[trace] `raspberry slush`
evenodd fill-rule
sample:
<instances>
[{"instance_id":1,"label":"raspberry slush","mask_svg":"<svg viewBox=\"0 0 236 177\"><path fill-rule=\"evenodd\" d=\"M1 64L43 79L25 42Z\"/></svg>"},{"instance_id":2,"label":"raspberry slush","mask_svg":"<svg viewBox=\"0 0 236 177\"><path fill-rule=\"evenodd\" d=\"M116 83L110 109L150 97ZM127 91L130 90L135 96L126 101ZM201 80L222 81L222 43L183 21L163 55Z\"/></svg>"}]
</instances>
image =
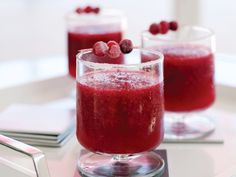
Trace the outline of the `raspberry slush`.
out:
<instances>
[{"instance_id":1,"label":"raspberry slush","mask_svg":"<svg viewBox=\"0 0 236 177\"><path fill-rule=\"evenodd\" d=\"M122 71L118 72L112 72L100 72L84 75L77 84L77 116L79 124L77 126L77 136L83 146L94 152L103 152L115 154L126 154L143 152L154 148L161 143L163 136L163 129L162 125L163 121L162 117L164 112L162 83L157 83L155 78L143 72Z\"/></svg>"}]
</instances>

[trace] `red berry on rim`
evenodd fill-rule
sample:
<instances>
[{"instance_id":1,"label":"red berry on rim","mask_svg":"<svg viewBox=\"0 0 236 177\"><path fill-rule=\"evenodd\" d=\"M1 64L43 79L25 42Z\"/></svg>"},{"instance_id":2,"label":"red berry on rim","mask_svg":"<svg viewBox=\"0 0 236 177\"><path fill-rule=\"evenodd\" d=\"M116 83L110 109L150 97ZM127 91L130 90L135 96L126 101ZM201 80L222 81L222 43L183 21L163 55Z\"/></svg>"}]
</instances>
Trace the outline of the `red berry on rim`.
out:
<instances>
[{"instance_id":1,"label":"red berry on rim","mask_svg":"<svg viewBox=\"0 0 236 177\"><path fill-rule=\"evenodd\" d=\"M86 13L90 13L93 12L93 8L90 6L88 6L84 8L84 12Z\"/></svg>"},{"instance_id":2,"label":"red berry on rim","mask_svg":"<svg viewBox=\"0 0 236 177\"><path fill-rule=\"evenodd\" d=\"M166 34L168 32L169 28L169 23L166 21L161 21L160 24L160 33L162 34Z\"/></svg>"},{"instance_id":3,"label":"red berry on rim","mask_svg":"<svg viewBox=\"0 0 236 177\"><path fill-rule=\"evenodd\" d=\"M93 51L94 55L101 57L105 56L107 53L109 48L108 48L107 44L101 41L97 42L93 45Z\"/></svg>"},{"instance_id":4,"label":"red berry on rim","mask_svg":"<svg viewBox=\"0 0 236 177\"><path fill-rule=\"evenodd\" d=\"M77 11L75 12L79 14L83 13L83 9L79 7L74 11Z\"/></svg>"},{"instance_id":5,"label":"red berry on rim","mask_svg":"<svg viewBox=\"0 0 236 177\"><path fill-rule=\"evenodd\" d=\"M173 21L169 22L169 29L173 31L176 31L178 28L178 23L176 21Z\"/></svg>"},{"instance_id":6,"label":"red berry on rim","mask_svg":"<svg viewBox=\"0 0 236 177\"><path fill-rule=\"evenodd\" d=\"M130 53L133 49L133 45L131 40L127 39L122 39L124 40L120 41L119 46L120 44L120 48L122 52L123 53L125 54Z\"/></svg>"},{"instance_id":7,"label":"red berry on rim","mask_svg":"<svg viewBox=\"0 0 236 177\"><path fill-rule=\"evenodd\" d=\"M100 12L100 8L99 7L95 7L93 10L95 14L98 14Z\"/></svg>"},{"instance_id":8,"label":"red berry on rim","mask_svg":"<svg viewBox=\"0 0 236 177\"><path fill-rule=\"evenodd\" d=\"M112 47L110 46L117 45L119 44L115 41L108 41L107 46L108 44L109 49L110 48Z\"/></svg>"},{"instance_id":9,"label":"red berry on rim","mask_svg":"<svg viewBox=\"0 0 236 177\"><path fill-rule=\"evenodd\" d=\"M154 35L158 34L160 32L160 28L159 24L155 23L152 23L149 28L149 32Z\"/></svg>"},{"instance_id":10,"label":"red berry on rim","mask_svg":"<svg viewBox=\"0 0 236 177\"><path fill-rule=\"evenodd\" d=\"M121 52L119 44L114 41L109 41L108 44L109 48L108 53L107 53L110 58L118 58L120 56Z\"/></svg>"}]
</instances>

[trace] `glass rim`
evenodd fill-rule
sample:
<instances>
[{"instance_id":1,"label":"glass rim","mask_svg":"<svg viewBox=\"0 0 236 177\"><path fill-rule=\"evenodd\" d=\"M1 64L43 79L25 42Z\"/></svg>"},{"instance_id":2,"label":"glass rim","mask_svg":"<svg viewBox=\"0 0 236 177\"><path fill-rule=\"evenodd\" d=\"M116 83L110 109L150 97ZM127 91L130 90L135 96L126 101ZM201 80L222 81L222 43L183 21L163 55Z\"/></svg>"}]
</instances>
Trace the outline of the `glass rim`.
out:
<instances>
[{"instance_id":1,"label":"glass rim","mask_svg":"<svg viewBox=\"0 0 236 177\"><path fill-rule=\"evenodd\" d=\"M146 38L150 40L157 40L163 42L170 42L174 43L185 42L195 42L200 41L205 39L210 38L215 36L215 34L214 30L211 29L206 27L194 25L184 25L180 27L183 28L187 28L189 27L194 29L201 30L208 33L209 34L203 35L203 36L192 39L187 39L181 40L171 39L163 38L158 35L154 35L152 34L147 30L142 31L142 34L141 32L142 39Z\"/></svg>"},{"instance_id":2,"label":"glass rim","mask_svg":"<svg viewBox=\"0 0 236 177\"><path fill-rule=\"evenodd\" d=\"M93 68L108 68L106 67L112 68L116 68L114 67L121 68L139 67L151 66L149 65L151 65L163 63L164 59L164 55L161 52L153 50L136 47L135 46L133 50L138 50L150 53L159 56L157 57L160 57L155 60L150 61L142 63L132 64L115 64L103 63L99 63L88 61L84 61L86 60L81 59L82 55L87 54L92 52L92 48L88 49L84 49L78 51L80 52L76 55L76 63L80 61L81 62L87 66ZM126 55L125 53L124 55Z\"/></svg>"}]
</instances>

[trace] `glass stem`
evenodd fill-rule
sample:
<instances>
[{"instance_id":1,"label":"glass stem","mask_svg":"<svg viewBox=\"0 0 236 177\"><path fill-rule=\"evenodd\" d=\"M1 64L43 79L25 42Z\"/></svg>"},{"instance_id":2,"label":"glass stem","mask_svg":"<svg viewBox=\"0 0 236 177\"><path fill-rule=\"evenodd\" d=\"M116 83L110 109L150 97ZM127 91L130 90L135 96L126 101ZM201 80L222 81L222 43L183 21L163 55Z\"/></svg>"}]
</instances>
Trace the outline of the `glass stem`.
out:
<instances>
[{"instance_id":1,"label":"glass stem","mask_svg":"<svg viewBox=\"0 0 236 177\"><path fill-rule=\"evenodd\" d=\"M186 121L186 117L187 117L189 116L185 113L183 114L179 114L178 116L178 114L174 116L174 119L173 119L175 123L174 123L172 128L179 131L184 130L185 130L186 126L185 121Z\"/></svg>"},{"instance_id":2,"label":"glass stem","mask_svg":"<svg viewBox=\"0 0 236 177\"><path fill-rule=\"evenodd\" d=\"M186 116L185 114L181 114L181 115L176 116L176 122L182 124L184 124Z\"/></svg>"}]
</instances>

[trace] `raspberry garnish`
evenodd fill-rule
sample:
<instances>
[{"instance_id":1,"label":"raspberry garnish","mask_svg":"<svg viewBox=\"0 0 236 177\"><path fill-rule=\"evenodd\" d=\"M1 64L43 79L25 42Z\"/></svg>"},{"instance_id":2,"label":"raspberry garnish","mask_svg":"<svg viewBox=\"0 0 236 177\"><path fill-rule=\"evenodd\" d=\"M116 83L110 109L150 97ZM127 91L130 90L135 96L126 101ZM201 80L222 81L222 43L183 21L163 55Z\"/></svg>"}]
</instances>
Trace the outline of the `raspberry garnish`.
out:
<instances>
[{"instance_id":1,"label":"raspberry garnish","mask_svg":"<svg viewBox=\"0 0 236 177\"><path fill-rule=\"evenodd\" d=\"M93 8L90 6L88 6L84 8L84 12L86 13L90 13L93 12Z\"/></svg>"},{"instance_id":2,"label":"raspberry garnish","mask_svg":"<svg viewBox=\"0 0 236 177\"><path fill-rule=\"evenodd\" d=\"M100 8L99 7L95 7L93 10L95 14L98 14L100 12Z\"/></svg>"},{"instance_id":3,"label":"raspberry garnish","mask_svg":"<svg viewBox=\"0 0 236 177\"><path fill-rule=\"evenodd\" d=\"M176 31L178 28L178 23L176 21L173 21L169 22L169 29L173 31Z\"/></svg>"},{"instance_id":4,"label":"raspberry garnish","mask_svg":"<svg viewBox=\"0 0 236 177\"><path fill-rule=\"evenodd\" d=\"M109 41L107 44L109 48L108 51L108 53L107 53L110 58L118 58L120 56L121 52L121 50L119 44L114 41Z\"/></svg>"},{"instance_id":5,"label":"raspberry garnish","mask_svg":"<svg viewBox=\"0 0 236 177\"><path fill-rule=\"evenodd\" d=\"M160 33L162 34L166 34L168 32L169 28L169 23L166 21L161 21L160 24Z\"/></svg>"},{"instance_id":6,"label":"raspberry garnish","mask_svg":"<svg viewBox=\"0 0 236 177\"><path fill-rule=\"evenodd\" d=\"M101 41L97 42L93 45L93 53L97 56L102 57L106 55L108 51L109 48L108 47L106 43Z\"/></svg>"},{"instance_id":7,"label":"raspberry garnish","mask_svg":"<svg viewBox=\"0 0 236 177\"><path fill-rule=\"evenodd\" d=\"M154 35L158 34L160 32L160 28L159 24L155 23L152 23L149 28L149 32Z\"/></svg>"},{"instance_id":8,"label":"raspberry garnish","mask_svg":"<svg viewBox=\"0 0 236 177\"><path fill-rule=\"evenodd\" d=\"M131 40L127 39L122 39L124 40L120 41L119 45L120 47L120 51L121 49L122 53L126 54L131 52L133 49L133 45Z\"/></svg>"},{"instance_id":9,"label":"raspberry garnish","mask_svg":"<svg viewBox=\"0 0 236 177\"><path fill-rule=\"evenodd\" d=\"M107 43L100 41L96 42L93 46L93 51L94 55L101 57L105 56L106 55L111 58L118 58L121 54L121 52L125 54L130 53L133 49L133 45L131 40L127 39L123 39L119 44L115 41L110 41Z\"/></svg>"},{"instance_id":10,"label":"raspberry garnish","mask_svg":"<svg viewBox=\"0 0 236 177\"><path fill-rule=\"evenodd\" d=\"M79 14L83 13L83 9L79 7L74 11L77 11L75 12Z\"/></svg>"},{"instance_id":11,"label":"raspberry garnish","mask_svg":"<svg viewBox=\"0 0 236 177\"><path fill-rule=\"evenodd\" d=\"M165 34L169 31L168 30L176 31L178 28L178 23L175 21L168 22L166 21L162 21L158 24L159 23L152 23L149 28L149 32L154 35L159 34L157 33Z\"/></svg>"},{"instance_id":12,"label":"raspberry garnish","mask_svg":"<svg viewBox=\"0 0 236 177\"><path fill-rule=\"evenodd\" d=\"M115 41L108 41L107 46L108 44L109 49L110 48L112 47L110 46L117 45L119 44Z\"/></svg>"},{"instance_id":13,"label":"raspberry garnish","mask_svg":"<svg viewBox=\"0 0 236 177\"><path fill-rule=\"evenodd\" d=\"M87 6L83 8L79 7L74 11L79 14L85 13L90 14L88 13L93 13L98 14L100 12L100 8L98 7Z\"/></svg>"}]
</instances>

